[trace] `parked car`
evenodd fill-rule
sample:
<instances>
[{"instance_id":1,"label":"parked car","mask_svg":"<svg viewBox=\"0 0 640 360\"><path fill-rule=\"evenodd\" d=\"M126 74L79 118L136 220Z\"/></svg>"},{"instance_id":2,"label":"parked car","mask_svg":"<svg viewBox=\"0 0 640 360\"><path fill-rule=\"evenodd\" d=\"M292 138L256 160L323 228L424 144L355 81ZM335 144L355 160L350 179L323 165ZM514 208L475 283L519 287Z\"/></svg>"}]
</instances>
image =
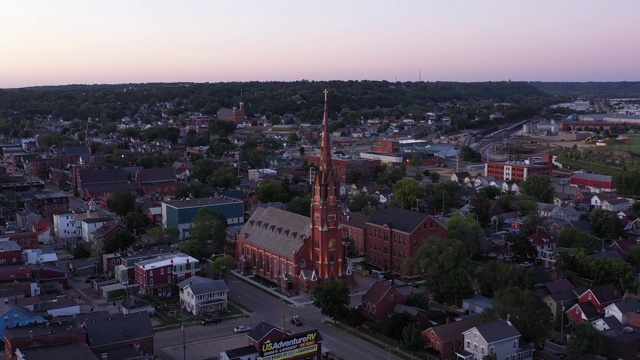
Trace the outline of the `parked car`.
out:
<instances>
[{"instance_id":1,"label":"parked car","mask_svg":"<svg viewBox=\"0 0 640 360\"><path fill-rule=\"evenodd\" d=\"M244 325L240 325L236 327L235 326L234 331L236 333L248 332L252 329L248 326Z\"/></svg>"},{"instance_id":2,"label":"parked car","mask_svg":"<svg viewBox=\"0 0 640 360\"><path fill-rule=\"evenodd\" d=\"M303 324L303 322L299 319L300 318L296 315L292 317L290 321L293 325L298 326L302 326Z\"/></svg>"},{"instance_id":3,"label":"parked car","mask_svg":"<svg viewBox=\"0 0 640 360\"><path fill-rule=\"evenodd\" d=\"M85 283L89 283L94 280L103 280L105 279L104 276L95 274L90 274L85 281Z\"/></svg>"},{"instance_id":4,"label":"parked car","mask_svg":"<svg viewBox=\"0 0 640 360\"><path fill-rule=\"evenodd\" d=\"M524 262L520 263L520 267L521 266L525 268L529 268L533 265L529 262Z\"/></svg>"},{"instance_id":5,"label":"parked car","mask_svg":"<svg viewBox=\"0 0 640 360\"><path fill-rule=\"evenodd\" d=\"M213 324L217 324L221 322L223 320L219 317L210 317L202 320L202 325L207 326L205 325Z\"/></svg>"}]
</instances>

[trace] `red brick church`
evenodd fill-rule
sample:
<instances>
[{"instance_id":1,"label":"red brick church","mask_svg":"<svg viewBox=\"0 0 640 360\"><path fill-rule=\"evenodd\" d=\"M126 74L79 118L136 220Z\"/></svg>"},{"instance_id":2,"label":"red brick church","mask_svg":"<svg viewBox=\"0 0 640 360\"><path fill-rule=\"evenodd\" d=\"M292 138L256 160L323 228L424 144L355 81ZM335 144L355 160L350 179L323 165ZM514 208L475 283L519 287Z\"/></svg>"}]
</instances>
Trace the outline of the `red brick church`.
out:
<instances>
[{"instance_id":1,"label":"red brick church","mask_svg":"<svg viewBox=\"0 0 640 360\"><path fill-rule=\"evenodd\" d=\"M327 280L345 280L349 286L353 281L353 273L348 263L340 229L341 217L338 195L339 184L332 165L328 118L327 92L325 89L325 98L320 163L314 179L311 209L311 219L306 217L272 207L258 208L244 226L238 235L237 252L240 269L245 275L256 274L278 283L280 292L287 294L307 294L313 286L324 284Z\"/></svg>"}]
</instances>

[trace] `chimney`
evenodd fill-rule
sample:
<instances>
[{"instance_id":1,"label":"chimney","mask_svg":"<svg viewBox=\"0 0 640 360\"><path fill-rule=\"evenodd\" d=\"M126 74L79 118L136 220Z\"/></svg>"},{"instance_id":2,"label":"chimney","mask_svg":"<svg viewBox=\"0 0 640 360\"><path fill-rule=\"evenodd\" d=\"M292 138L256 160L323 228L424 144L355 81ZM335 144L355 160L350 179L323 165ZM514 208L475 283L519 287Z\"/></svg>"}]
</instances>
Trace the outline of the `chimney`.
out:
<instances>
[{"instance_id":1,"label":"chimney","mask_svg":"<svg viewBox=\"0 0 640 360\"><path fill-rule=\"evenodd\" d=\"M509 315L508 313L507 318L506 320L509 326L512 326L511 319L510 313Z\"/></svg>"}]
</instances>

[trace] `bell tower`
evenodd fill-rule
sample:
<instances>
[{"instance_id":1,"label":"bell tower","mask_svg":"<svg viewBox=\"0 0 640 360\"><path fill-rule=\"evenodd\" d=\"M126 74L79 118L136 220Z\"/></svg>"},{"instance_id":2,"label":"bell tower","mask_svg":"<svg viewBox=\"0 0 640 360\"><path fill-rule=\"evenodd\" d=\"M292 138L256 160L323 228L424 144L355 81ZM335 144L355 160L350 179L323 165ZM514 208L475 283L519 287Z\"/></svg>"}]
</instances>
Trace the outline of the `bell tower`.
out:
<instances>
[{"instance_id":1,"label":"bell tower","mask_svg":"<svg viewBox=\"0 0 640 360\"><path fill-rule=\"evenodd\" d=\"M323 283L329 279L343 279L345 270L344 263L344 249L341 236L340 227L341 215L339 202L337 197L338 183L332 166L331 149L329 136L328 113L328 91L324 90L324 108L320 164L315 174L313 184L313 194L311 205L311 262L316 270L319 282Z\"/></svg>"}]
</instances>

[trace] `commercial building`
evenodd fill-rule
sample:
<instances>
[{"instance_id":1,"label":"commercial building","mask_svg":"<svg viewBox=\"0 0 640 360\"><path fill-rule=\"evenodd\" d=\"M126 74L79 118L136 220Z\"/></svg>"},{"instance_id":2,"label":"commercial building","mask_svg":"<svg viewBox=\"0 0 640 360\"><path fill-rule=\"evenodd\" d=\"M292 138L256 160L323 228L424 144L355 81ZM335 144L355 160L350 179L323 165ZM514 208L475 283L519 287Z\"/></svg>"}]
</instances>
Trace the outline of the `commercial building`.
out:
<instances>
[{"instance_id":1,"label":"commercial building","mask_svg":"<svg viewBox=\"0 0 640 360\"><path fill-rule=\"evenodd\" d=\"M346 177L347 172L351 170L361 174L360 182L374 181L375 177L375 169L381 165L380 160L374 159L340 157L332 156L333 169L339 182L347 184ZM310 166L319 167L320 163L320 155L310 155L307 157Z\"/></svg>"},{"instance_id":2,"label":"commercial building","mask_svg":"<svg viewBox=\"0 0 640 360\"><path fill-rule=\"evenodd\" d=\"M601 191L615 191L614 187L612 177L608 175L603 175L590 173L580 172L576 172L571 174L570 181L570 186L583 186L592 189L597 189Z\"/></svg>"},{"instance_id":3,"label":"commercial building","mask_svg":"<svg viewBox=\"0 0 640 360\"><path fill-rule=\"evenodd\" d=\"M538 158L532 158L521 161L488 161L485 165L484 176L492 176L497 180L507 180L522 181L532 174L537 174L551 176L553 168L552 154L545 154Z\"/></svg>"},{"instance_id":4,"label":"commercial building","mask_svg":"<svg viewBox=\"0 0 640 360\"><path fill-rule=\"evenodd\" d=\"M207 209L221 213L226 217L229 225L239 225L244 223L244 205L242 201L224 196L215 196L208 198L201 198L165 201L161 202L162 214L162 223L164 227L176 227L180 232L180 239L189 238L189 230L199 210L203 209Z\"/></svg>"}]
</instances>

